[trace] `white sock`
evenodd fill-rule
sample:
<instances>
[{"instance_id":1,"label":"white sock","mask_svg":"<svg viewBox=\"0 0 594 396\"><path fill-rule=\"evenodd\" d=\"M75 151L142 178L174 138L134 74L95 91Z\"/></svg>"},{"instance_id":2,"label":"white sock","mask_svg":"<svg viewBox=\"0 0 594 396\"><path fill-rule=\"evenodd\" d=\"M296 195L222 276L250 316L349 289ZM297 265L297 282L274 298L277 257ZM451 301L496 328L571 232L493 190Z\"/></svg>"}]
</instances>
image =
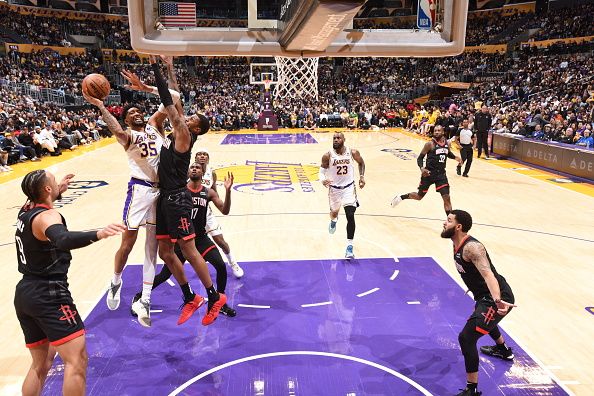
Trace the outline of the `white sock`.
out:
<instances>
[{"instance_id":1,"label":"white sock","mask_svg":"<svg viewBox=\"0 0 594 396\"><path fill-rule=\"evenodd\" d=\"M335 222L336 224L338 217L334 217L336 218L331 218L331 222Z\"/></svg>"},{"instance_id":2,"label":"white sock","mask_svg":"<svg viewBox=\"0 0 594 396\"><path fill-rule=\"evenodd\" d=\"M121 283L122 273L114 273L112 280L112 284L115 285L119 285Z\"/></svg>"},{"instance_id":3,"label":"white sock","mask_svg":"<svg viewBox=\"0 0 594 396\"><path fill-rule=\"evenodd\" d=\"M228 260L229 263L235 263L235 260L233 256L232 252L229 252L226 256Z\"/></svg>"},{"instance_id":4,"label":"white sock","mask_svg":"<svg viewBox=\"0 0 594 396\"><path fill-rule=\"evenodd\" d=\"M145 252L145 258L143 266L143 282L142 295L141 299L148 302L150 298L156 270L157 253L158 247L158 242L156 238L156 226L148 225L144 228L146 229Z\"/></svg>"},{"instance_id":5,"label":"white sock","mask_svg":"<svg viewBox=\"0 0 594 396\"><path fill-rule=\"evenodd\" d=\"M347 245L353 246L351 245L353 245L353 240L351 239L347 239Z\"/></svg>"}]
</instances>

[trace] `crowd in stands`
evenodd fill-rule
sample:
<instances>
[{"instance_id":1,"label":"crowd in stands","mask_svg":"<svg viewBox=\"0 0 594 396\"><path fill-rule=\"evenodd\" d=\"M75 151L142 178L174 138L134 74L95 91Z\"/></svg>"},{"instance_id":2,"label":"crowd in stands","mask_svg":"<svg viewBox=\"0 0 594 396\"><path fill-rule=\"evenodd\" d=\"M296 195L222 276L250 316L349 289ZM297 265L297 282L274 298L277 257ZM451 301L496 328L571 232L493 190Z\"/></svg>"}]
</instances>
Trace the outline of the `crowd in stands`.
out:
<instances>
[{"instance_id":1,"label":"crowd in stands","mask_svg":"<svg viewBox=\"0 0 594 396\"><path fill-rule=\"evenodd\" d=\"M484 104L490 107L493 131L592 147L591 136L594 110L592 52L588 44L575 45L562 44L545 49L525 48L514 56L468 52L449 58L374 58L320 59L318 99L299 100L275 97L275 110L281 126L292 128L311 128L329 126L370 129L401 126L429 136L434 125L457 125L466 118L472 123L473 113ZM45 50L31 53L10 52L0 58L0 78L3 82L0 93L0 170L6 170L7 162L37 160L44 154L59 155L62 150L74 149L81 144L86 144L110 134L98 113L90 107L67 110L51 104L38 102L24 95L17 95L6 87L6 83L24 83L41 88L50 88L80 97L80 81L90 71L108 74L103 68L102 54L89 52L78 55L64 55ZM226 58L181 58L177 60L178 81L187 109L206 113L211 120L213 130L235 130L255 127L260 111L261 86L249 85L250 59L230 57ZM409 99L420 95L419 88L430 88L445 81L474 81L475 77L483 74L490 76L489 82L474 84L458 98L431 102L421 107ZM65 37L57 33L76 27L78 33L91 34L100 29L101 21L59 21L46 30L47 42ZM112 74L124 68L134 71L149 84L153 83L150 68L135 55L120 54ZM46 17L18 16L4 20L23 33L49 22ZM153 111L158 103L157 98L150 95L134 95L122 89L122 100L139 102L148 112ZM581 29L585 21L568 10L564 15L573 35L590 32L591 26ZM558 36L559 18L550 15L539 22L551 34L545 38ZM485 19L482 26L492 26L485 35L469 38L481 42L495 36L499 30L496 20ZM116 21L118 41L126 45L127 34L124 22ZM108 108L117 116L122 110L122 104ZM524 22L523 18L532 18L531 14L518 14L517 20Z\"/></svg>"}]
</instances>

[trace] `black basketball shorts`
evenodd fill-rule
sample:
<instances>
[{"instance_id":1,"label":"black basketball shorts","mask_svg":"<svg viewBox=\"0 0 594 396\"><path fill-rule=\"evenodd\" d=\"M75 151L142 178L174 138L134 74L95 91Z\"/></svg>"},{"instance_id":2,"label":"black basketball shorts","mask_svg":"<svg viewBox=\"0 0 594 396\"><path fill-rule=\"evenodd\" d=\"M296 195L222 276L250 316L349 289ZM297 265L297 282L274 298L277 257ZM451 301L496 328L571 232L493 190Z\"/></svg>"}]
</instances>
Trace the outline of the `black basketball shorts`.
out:
<instances>
[{"instance_id":1,"label":"black basketball shorts","mask_svg":"<svg viewBox=\"0 0 594 396\"><path fill-rule=\"evenodd\" d=\"M504 317L508 315L511 310L511 307L505 316L501 316L497 312L497 307L494 301L489 297L483 297L476 302L474 313L470 316L469 321L474 321L475 329L478 332L484 335L489 334Z\"/></svg>"},{"instance_id":2,"label":"black basketball shorts","mask_svg":"<svg viewBox=\"0 0 594 396\"><path fill-rule=\"evenodd\" d=\"M25 338L25 343L28 348L36 347L49 342L52 346L58 346L85 334L84 325L70 294L67 281L63 280L51 280L39 278L31 278L25 277L17 284L14 302L17 316Z\"/></svg>"},{"instance_id":3,"label":"black basketball shorts","mask_svg":"<svg viewBox=\"0 0 594 396\"><path fill-rule=\"evenodd\" d=\"M424 196L428 191L429 187L433 184L435 184L435 189L442 195L446 195L450 193L450 188L448 180L446 174L442 173L443 174L431 175L426 177L422 177L418 189L418 195Z\"/></svg>"},{"instance_id":4,"label":"black basketball shorts","mask_svg":"<svg viewBox=\"0 0 594 396\"><path fill-rule=\"evenodd\" d=\"M157 224L156 229L157 239L169 239L174 243L179 239L188 240L195 237L195 232L191 216L191 212L193 207L190 193L185 186L183 189L174 190L169 192L162 190L157 203Z\"/></svg>"}]
</instances>

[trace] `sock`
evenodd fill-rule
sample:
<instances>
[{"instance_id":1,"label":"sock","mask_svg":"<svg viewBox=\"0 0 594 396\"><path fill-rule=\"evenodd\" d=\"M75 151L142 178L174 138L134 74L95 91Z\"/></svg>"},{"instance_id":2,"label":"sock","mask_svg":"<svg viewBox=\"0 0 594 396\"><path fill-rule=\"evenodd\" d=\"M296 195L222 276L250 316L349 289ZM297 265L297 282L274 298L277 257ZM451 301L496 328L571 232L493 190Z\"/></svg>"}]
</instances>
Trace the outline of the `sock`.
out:
<instances>
[{"instance_id":1,"label":"sock","mask_svg":"<svg viewBox=\"0 0 594 396\"><path fill-rule=\"evenodd\" d=\"M233 256L232 252L228 252L230 253L226 254L227 260L228 258L228 263L234 263L235 261L234 257Z\"/></svg>"},{"instance_id":2,"label":"sock","mask_svg":"<svg viewBox=\"0 0 594 396\"><path fill-rule=\"evenodd\" d=\"M474 393L476 393L478 384L467 381L466 388Z\"/></svg>"},{"instance_id":3,"label":"sock","mask_svg":"<svg viewBox=\"0 0 594 396\"><path fill-rule=\"evenodd\" d=\"M407 193L408 194L404 194L400 196L402 200L409 199L409 194Z\"/></svg>"},{"instance_id":4,"label":"sock","mask_svg":"<svg viewBox=\"0 0 594 396\"><path fill-rule=\"evenodd\" d=\"M206 289L207 294L208 298L208 308L210 311L210 309L215 302L219 300L219 293L215 290L214 285L210 285L212 286Z\"/></svg>"},{"instance_id":5,"label":"sock","mask_svg":"<svg viewBox=\"0 0 594 396\"><path fill-rule=\"evenodd\" d=\"M143 282L141 300L148 302L150 301L151 293L153 284L151 283L147 283Z\"/></svg>"},{"instance_id":6,"label":"sock","mask_svg":"<svg viewBox=\"0 0 594 396\"><path fill-rule=\"evenodd\" d=\"M186 302L193 300L195 295L193 292L189 283L187 283L183 285L180 285L182 291L183 293L185 303Z\"/></svg>"},{"instance_id":7,"label":"sock","mask_svg":"<svg viewBox=\"0 0 594 396\"><path fill-rule=\"evenodd\" d=\"M348 246L352 246L353 244L353 240L351 239L347 239L347 244Z\"/></svg>"},{"instance_id":8,"label":"sock","mask_svg":"<svg viewBox=\"0 0 594 396\"><path fill-rule=\"evenodd\" d=\"M113 285L117 285L121 283L122 273L114 273L113 277L112 282Z\"/></svg>"}]
</instances>

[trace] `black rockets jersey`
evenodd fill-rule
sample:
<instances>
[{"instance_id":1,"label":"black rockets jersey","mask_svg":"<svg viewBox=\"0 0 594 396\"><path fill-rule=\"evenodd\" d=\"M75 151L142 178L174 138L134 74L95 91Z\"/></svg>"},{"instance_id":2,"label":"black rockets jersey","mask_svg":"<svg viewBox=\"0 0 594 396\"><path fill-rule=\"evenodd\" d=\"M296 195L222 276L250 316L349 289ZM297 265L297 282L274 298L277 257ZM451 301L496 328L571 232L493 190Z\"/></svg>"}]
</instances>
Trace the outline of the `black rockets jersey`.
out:
<instances>
[{"instance_id":1,"label":"black rockets jersey","mask_svg":"<svg viewBox=\"0 0 594 396\"><path fill-rule=\"evenodd\" d=\"M175 142L173 134L171 134L164 139L160 154L160 160L158 170L159 182L160 188L167 191L171 191L183 188L187 185L187 174L191 159L191 154L192 148L197 139L197 135L191 134L191 141L189 149L186 153L178 153L175 149Z\"/></svg>"},{"instance_id":2,"label":"black rockets jersey","mask_svg":"<svg viewBox=\"0 0 594 396\"><path fill-rule=\"evenodd\" d=\"M21 209L18 214L17 227L15 237L18 265L19 272L25 275L30 275L45 278L66 278L72 257L70 251L57 249L50 241L40 241L34 236L31 225L34 218L39 214L49 209L46 205L38 205L27 211ZM62 222L66 227L66 221L62 216Z\"/></svg>"},{"instance_id":3,"label":"black rockets jersey","mask_svg":"<svg viewBox=\"0 0 594 396\"><path fill-rule=\"evenodd\" d=\"M201 185L196 191L188 187L190 193L192 198L192 206L191 219L193 223L195 231L197 237L206 236L206 224L207 212L209 200L208 196L209 188L203 185Z\"/></svg>"},{"instance_id":4,"label":"black rockets jersey","mask_svg":"<svg viewBox=\"0 0 594 396\"><path fill-rule=\"evenodd\" d=\"M466 245L471 242L479 242L474 237L468 236L454 252L454 261L455 259L457 269L467 287L473 294L475 301L477 301L482 298L491 296L489 289L483 277L474 264L463 259L463 252ZM505 278L496 271L487 252L486 254L491 270L498 282L502 299L508 301L513 295L510 287Z\"/></svg>"},{"instance_id":5,"label":"black rockets jersey","mask_svg":"<svg viewBox=\"0 0 594 396\"><path fill-rule=\"evenodd\" d=\"M433 138L434 148L427 153L426 167L431 173L431 175L441 174L445 173L446 167L446 163L448 156L450 152L449 145L447 139L443 145L441 145Z\"/></svg>"}]
</instances>

